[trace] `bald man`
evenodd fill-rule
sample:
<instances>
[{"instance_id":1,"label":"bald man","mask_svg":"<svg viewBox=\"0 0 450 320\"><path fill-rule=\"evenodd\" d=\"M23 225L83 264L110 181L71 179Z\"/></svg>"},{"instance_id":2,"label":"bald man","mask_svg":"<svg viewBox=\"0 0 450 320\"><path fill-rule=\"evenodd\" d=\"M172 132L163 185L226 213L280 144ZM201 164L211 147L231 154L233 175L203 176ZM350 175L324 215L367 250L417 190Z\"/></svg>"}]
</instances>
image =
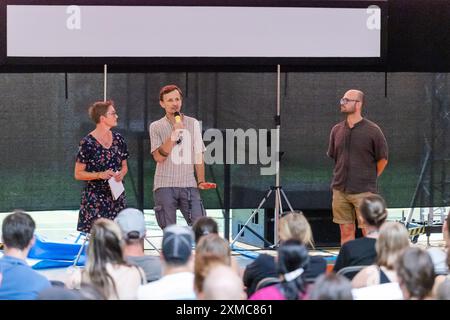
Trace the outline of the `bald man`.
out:
<instances>
[{"instance_id":1,"label":"bald man","mask_svg":"<svg viewBox=\"0 0 450 320\"><path fill-rule=\"evenodd\" d=\"M327 155L333 159L335 163L332 182L333 198L332 202L333 216L333 222L340 225L341 245L348 241L355 239L356 220L365 237L367 232L359 210L360 201L365 197L378 192L377 179L382 173L388 162L388 146L384 135L378 125L362 116L362 109L364 105L364 92L353 89L346 92L340 102L340 111L347 118L333 127L331 131Z\"/></svg>"},{"instance_id":2,"label":"bald man","mask_svg":"<svg viewBox=\"0 0 450 320\"><path fill-rule=\"evenodd\" d=\"M199 294L198 298L202 300L245 300L247 297L244 288L243 281L231 267L223 265L219 265L210 270L204 281L202 293Z\"/></svg>"}]
</instances>

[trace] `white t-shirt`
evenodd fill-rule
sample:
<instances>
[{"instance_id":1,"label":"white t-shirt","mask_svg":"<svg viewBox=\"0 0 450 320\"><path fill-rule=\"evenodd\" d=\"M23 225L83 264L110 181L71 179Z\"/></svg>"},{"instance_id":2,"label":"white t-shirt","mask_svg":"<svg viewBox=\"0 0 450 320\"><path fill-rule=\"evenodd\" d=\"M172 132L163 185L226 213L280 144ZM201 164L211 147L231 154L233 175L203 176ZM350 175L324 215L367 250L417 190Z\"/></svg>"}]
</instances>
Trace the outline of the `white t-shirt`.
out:
<instances>
[{"instance_id":1,"label":"white t-shirt","mask_svg":"<svg viewBox=\"0 0 450 320\"><path fill-rule=\"evenodd\" d=\"M167 275L156 281L143 285L138 288L138 300L188 300L197 299L194 290L194 274L191 272L180 272Z\"/></svg>"},{"instance_id":2,"label":"white t-shirt","mask_svg":"<svg viewBox=\"0 0 450 320\"><path fill-rule=\"evenodd\" d=\"M352 293L354 300L402 300L404 299L402 291L398 283L396 282L386 283L377 285L373 285L361 288L352 289Z\"/></svg>"}]
</instances>

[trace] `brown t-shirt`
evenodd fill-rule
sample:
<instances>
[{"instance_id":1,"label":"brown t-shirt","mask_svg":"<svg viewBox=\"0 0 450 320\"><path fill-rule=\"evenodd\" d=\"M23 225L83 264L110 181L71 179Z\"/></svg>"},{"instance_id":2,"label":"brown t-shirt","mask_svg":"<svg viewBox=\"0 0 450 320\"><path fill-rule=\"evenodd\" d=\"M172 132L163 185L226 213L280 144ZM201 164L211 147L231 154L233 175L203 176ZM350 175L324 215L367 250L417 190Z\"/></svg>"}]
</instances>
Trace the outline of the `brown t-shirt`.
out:
<instances>
[{"instance_id":1,"label":"brown t-shirt","mask_svg":"<svg viewBox=\"0 0 450 320\"><path fill-rule=\"evenodd\" d=\"M331 187L338 190L348 193L357 193L370 192L377 193L377 162L381 159L388 159L388 148L386 140L380 128L375 123L363 118L360 122L356 123L353 128L350 128L346 120L335 125L331 131L328 151L327 155L335 160L335 165Z\"/></svg>"}]
</instances>

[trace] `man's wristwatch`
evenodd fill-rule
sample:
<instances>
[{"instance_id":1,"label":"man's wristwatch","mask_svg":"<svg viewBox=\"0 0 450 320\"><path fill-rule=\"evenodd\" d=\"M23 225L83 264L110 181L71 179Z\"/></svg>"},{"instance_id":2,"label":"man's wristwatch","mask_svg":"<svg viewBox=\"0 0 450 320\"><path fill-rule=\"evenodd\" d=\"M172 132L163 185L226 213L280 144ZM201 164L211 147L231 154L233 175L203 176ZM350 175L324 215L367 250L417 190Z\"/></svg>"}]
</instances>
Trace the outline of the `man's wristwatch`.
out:
<instances>
[{"instance_id":1,"label":"man's wristwatch","mask_svg":"<svg viewBox=\"0 0 450 320\"><path fill-rule=\"evenodd\" d=\"M201 185L200 184L205 182L206 181L201 181L199 182L198 182L197 186Z\"/></svg>"}]
</instances>

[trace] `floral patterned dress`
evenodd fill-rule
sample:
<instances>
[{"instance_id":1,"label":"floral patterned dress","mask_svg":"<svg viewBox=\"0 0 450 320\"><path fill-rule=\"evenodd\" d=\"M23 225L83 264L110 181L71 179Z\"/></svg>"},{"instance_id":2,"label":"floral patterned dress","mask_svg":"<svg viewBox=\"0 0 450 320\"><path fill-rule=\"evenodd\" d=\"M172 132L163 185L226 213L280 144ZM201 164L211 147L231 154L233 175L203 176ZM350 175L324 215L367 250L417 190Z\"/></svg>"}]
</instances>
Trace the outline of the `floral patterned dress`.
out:
<instances>
[{"instance_id":1,"label":"floral patterned dress","mask_svg":"<svg viewBox=\"0 0 450 320\"><path fill-rule=\"evenodd\" d=\"M113 220L121 210L126 207L125 191L117 200L113 199L109 185L107 180L88 180L82 193L77 230L83 232L90 232L91 226L94 221L99 218L105 218ZM90 134L83 138L80 142L76 161L85 164L87 172L102 172L111 169L119 172L122 168L122 161L127 159L129 155L126 144L123 137L119 133L112 131L113 141L110 148L105 148Z\"/></svg>"}]
</instances>

